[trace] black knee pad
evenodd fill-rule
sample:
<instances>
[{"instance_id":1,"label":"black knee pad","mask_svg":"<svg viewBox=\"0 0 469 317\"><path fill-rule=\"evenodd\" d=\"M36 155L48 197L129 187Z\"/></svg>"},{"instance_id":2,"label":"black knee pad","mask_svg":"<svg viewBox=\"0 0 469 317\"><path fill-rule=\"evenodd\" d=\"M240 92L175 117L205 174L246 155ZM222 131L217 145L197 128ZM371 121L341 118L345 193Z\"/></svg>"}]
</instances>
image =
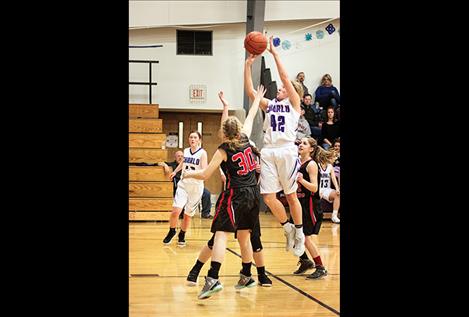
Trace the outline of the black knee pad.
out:
<instances>
[{"instance_id":1,"label":"black knee pad","mask_svg":"<svg viewBox=\"0 0 469 317\"><path fill-rule=\"evenodd\" d=\"M215 234L213 234L211 238L207 243L207 246L212 250L214 244L214 240Z\"/></svg>"},{"instance_id":2,"label":"black knee pad","mask_svg":"<svg viewBox=\"0 0 469 317\"><path fill-rule=\"evenodd\" d=\"M259 236L255 236L251 235L251 241L253 252L260 252L263 248L261 241Z\"/></svg>"}]
</instances>

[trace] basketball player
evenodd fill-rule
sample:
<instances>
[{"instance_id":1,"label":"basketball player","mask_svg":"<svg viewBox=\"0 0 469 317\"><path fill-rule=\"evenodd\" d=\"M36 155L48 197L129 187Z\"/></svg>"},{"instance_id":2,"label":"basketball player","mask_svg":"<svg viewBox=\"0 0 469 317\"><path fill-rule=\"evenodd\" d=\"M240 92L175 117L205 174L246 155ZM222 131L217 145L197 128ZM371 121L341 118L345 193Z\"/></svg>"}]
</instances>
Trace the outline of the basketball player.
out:
<instances>
[{"instance_id":1,"label":"basketball player","mask_svg":"<svg viewBox=\"0 0 469 317\"><path fill-rule=\"evenodd\" d=\"M258 221L260 194L255 174L256 164L253 152L253 146L248 142L241 142L240 137L242 126L241 122L235 117L230 116L223 123L223 134L225 142L220 145L206 169L199 171L184 171L185 177L194 177L198 179L206 179L212 175L214 171L221 167L227 179L226 189L222 194L211 227L211 232L215 234L212 252L211 266L205 281L205 285L197 298L205 299L222 290L223 287L219 280L219 272L225 253L228 234L235 231L241 250L242 268L240 275L240 279L235 287L237 289L256 286L256 282L251 276L251 269L253 253L249 232L253 231ZM258 103L266 91L258 90L255 97Z\"/></svg>"},{"instance_id":2,"label":"basketball player","mask_svg":"<svg viewBox=\"0 0 469 317\"><path fill-rule=\"evenodd\" d=\"M287 73L273 44L273 37L271 36L268 50L274 58L283 85L278 91L276 97L272 101L264 97L260 102L260 108L265 111L264 130L264 146L261 151L261 163L260 190L265 202L284 229L287 240L286 251L291 250L295 256L303 255L305 248L304 244L305 238L302 227L302 215L301 206L296 194L297 187L296 176L298 165L298 149L295 144L296 132L301 111L300 106L301 102L300 98L303 94L301 85L297 82L290 81ZM245 63L244 74L245 89L251 101L256 97L251 76L251 66L257 56L250 54ZM294 225L289 222L284 205L277 198L275 194L283 189L294 221Z\"/></svg>"},{"instance_id":3,"label":"basketball player","mask_svg":"<svg viewBox=\"0 0 469 317\"><path fill-rule=\"evenodd\" d=\"M253 258L257 268L259 285L266 287L272 287L272 282L265 273L265 268L263 252L263 247L260 238L261 234L259 221L258 220L250 235L250 239L253 251ZM198 276L203 266L211 256L215 234L213 236L201 250L195 264L190 271L187 277L187 285L192 286L196 285ZM251 105L249 112L242 129L241 138L241 142L244 143L251 142L251 145L256 146L248 139L251 133L253 120L258 111L260 97ZM228 115L228 108L229 106L221 90L218 95L223 105L223 109L221 121L221 128ZM224 191L226 190L226 176L220 168L220 170L224 186L223 192ZM257 163L256 170L256 174L260 173L260 167ZM218 208L223 193L219 197L216 206ZM262 90L264 95L263 85L261 85L258 90Z\"/></svg>"},{"instance_id":4,"label":"basketball player","mask_svg":"<svg viewBox=\"0 0 469 317\"><path fill-rule=\"evenodd\" d=\"M336 157L332 160L328 160L324 159L318 161L319 165L320 180L319 193L320 197L333 204L333 211L331 219L334 223L340 223L340 219L338 217L338 210L340 206L340 188L335 174L334 169L331 163L335 161ZM336 189L331 189L331 180L335 188Z\"/></svg>"},{"instance_id":5,"label":"basketball player","mask_svg":"<svg viewBox=\"0 0 469 317\"><path fill-rule=\"evenodd\" d=\"M178 183L176 192L173 201L173 206L169 221L170 225L169 231L163 241L164 245L169 245L176 234L176 228L179 215L184 207L184 216L178 236L178 247L183 247L186 245L185 238L185 234L190 224L191 218L195 213L201 200L203 192L204 186L203 180L189 179L184 179L183 174L181 179ZM183 153L184 158L178 166L170 175L171 181L180 170L199 170L204 169L207 165L207 152L200 146L201 134L197 131L192 131L189 135L189 143L190 147L185 149Z\"/></svg>"},{"instance_id":6,"label":"basketball player","mask_svg":"<svg viewBox=\"0 0 469 317\"><path fill-rule=\"evenodd\" d=\"M334 152L326 151L319 147L314 138L309 137L307 138L302 138L299 147L299 151L301 166L298 172L297 180L298 184L297 195L302 206L303 230L306 237L305 242L305 247L313 258L316 270L306 278L313 279L318 279L327 275L327 271L323 265L318 248L312 239L312 235L318 235L322 222L323 214L319 207L319 196L318 185L320 176L318 172L318 166L316 161L329 161L334 159L336 154ZM293 274L299 274L304 273L307 269L312 268L311 262L308 258L305 252L300 258L300 268Z\"/></svg>"}]
</instances>

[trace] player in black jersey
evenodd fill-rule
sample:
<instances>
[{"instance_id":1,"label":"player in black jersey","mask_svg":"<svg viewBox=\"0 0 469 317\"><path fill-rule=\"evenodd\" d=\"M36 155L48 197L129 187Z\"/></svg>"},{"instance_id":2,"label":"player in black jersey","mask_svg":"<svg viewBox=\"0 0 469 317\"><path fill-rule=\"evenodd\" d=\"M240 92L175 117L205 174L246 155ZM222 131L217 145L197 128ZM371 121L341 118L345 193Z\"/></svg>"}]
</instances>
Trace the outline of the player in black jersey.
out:
<instances>
[{"instance_id":1,"label":"player in black jersey","mask_svg":"<svg viewBox=\"0 0 469 317\"><path fill-rule=\"evenodd\" d=\"M329 161L337 155L332 151L326 151L319 146L314 138L309 137L307 138L302 138L299 147L299 152L301 165L298 172L297 181L298 183L297 196L302 207L303 231L305 235L305 246L313 258L314 265L304 252L299 261L300 267L294 274L299 274L303 273L308 269L315 267L317 270L307 277L309 279L318 279L327 275L327 271L323 265L318 248L312 239L312 235L318 235L322 222L323 214L319 207L319 190L318 186L320 176L318 172L318 167L317 162Z\"/></svg>"},{"instance_id":2,"label":"player in black jersey","mask_svg":"<svg viewBox=\"0 0 469 317\"><path fill-rule=\"evenodd\" d=\"M260 194L257 184L256 171L257 162L255 156L253 146L248 142L241 142L241 135L242 123L235 117L228 117L223 123L223 130L224 142L218 148L209 164L205 170L183 172L183 177L201 179L208 179L220 166L227 178L226 188L221 195L211 227L211 231L215 234L212 253L211 267L205 280L205 285L197 298L202 299L208 298L213 294L220 291L224 288L218 279L219 272L226 250L227 237L230 232L235 232L241 249L242 265L239 283L234 287L238 289L255 286L256 282L251 276L251 269L253 254L250 238L250 234L256 226L258 221ZM256 96L257 104L266 92L261 86Z\"/></svg>"},{"instance_id":3,"label":"player in black jersey","mask_svg":"<svg viewBox=\"0 0 469 317\"><path fill-rule=\"evenodd\" d=\"M252 231L250 238L253 251L253 256L258 274L258 284L265 287L272 287L272 282L265 273L265 269L263 249L260 237L261 236L260 223L258 221L255 227ZM213 235L206 245L203 246L194 265L191 269L187 277L187 285L192 286L196 286L198 277L203 266L211 257L215 234ZM259 102L253 102L243 125L240 141L244 143L250 142L249 137L251 133L254 118L258 112L259 106ZM228 110L229 106L222 91L218 95L223 105L223 109L221 121L219 137L223 138L222 126L224 121L228 118ZM223 192L226 189L226 177L222 171L220 170L224 186ZM260 171L260 165L257 163L256 170L256 175L258 178ZM218 209L223 193L222 192L219 196L216 206ZM258 159L258 150L253 146L253 150L256 155L256 159ZM263 89L262 85L257 89L263 94Z\"/></svg>"}]
</instances>

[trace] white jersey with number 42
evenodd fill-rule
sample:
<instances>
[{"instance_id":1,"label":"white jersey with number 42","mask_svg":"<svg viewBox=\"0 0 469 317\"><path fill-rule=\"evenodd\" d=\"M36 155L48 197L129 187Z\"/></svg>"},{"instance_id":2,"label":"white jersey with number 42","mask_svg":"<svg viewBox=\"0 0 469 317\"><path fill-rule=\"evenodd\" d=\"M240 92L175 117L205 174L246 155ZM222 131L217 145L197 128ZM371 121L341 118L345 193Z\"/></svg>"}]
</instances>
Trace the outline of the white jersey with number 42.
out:
<instances>
[{"instance_id":1,"label":"white jersey with number 42","mask_svg":"<svg viewBox=\"0 0 469 317\"><path fill-rule=\"evenodd\" d=\"M263 130L265 131L264 138L264 147L280 147L288 145L293 145L296 139L296 135L300 116L300 113L296 111L290 103L288 98L279 101L275 98L269 102L266 110Z\"/></svg>"}]
</instances>

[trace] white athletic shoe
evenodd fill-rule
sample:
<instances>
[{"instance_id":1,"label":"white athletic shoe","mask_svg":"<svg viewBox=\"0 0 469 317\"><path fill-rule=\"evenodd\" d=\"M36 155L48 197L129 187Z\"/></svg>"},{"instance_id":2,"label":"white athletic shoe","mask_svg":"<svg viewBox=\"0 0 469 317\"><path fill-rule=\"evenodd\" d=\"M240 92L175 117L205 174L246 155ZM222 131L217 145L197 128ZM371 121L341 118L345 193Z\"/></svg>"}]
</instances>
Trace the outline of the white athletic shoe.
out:
<instances>
[{"instance_id":1,"label":"white athletic shoe","mask_svg":"<svg viewBox=\"0 0 469 317\"><path fill-rule=\"evenodd\" d=\"M294 245L292 249L291 250L293 254L297 257L301 256L305 251L305 237L303 232L301 230L301 234L296 234L295 233ZM296 229L295 232L296 233Z\"/></svg>"},{"instance_id":2,"label":"white athletic shoe","mask_svg":"<svg viewBox=\"0 0 469 317\"><path fill-rule=\"evenodd\" d=\"M287 224L290 226L291 230L290 232L284 231L284 234L287 240L286 241L286 245L285 250L288 251L292 250L293 247L295 242L295 227L293 224L289 223ZM284 229L285 231L285 228Z\"/></svg>"},{"instance_id":3,"label":"white athletic shoe","mask_svg":"<svg viewBox=\"0 0 469 317\"><path fill-rule=\"evenodd\" d=\"M332 222L336 223L340 223L340 219L336 216L335 215L331 217Z\"/></svg>"}]
</instances>

